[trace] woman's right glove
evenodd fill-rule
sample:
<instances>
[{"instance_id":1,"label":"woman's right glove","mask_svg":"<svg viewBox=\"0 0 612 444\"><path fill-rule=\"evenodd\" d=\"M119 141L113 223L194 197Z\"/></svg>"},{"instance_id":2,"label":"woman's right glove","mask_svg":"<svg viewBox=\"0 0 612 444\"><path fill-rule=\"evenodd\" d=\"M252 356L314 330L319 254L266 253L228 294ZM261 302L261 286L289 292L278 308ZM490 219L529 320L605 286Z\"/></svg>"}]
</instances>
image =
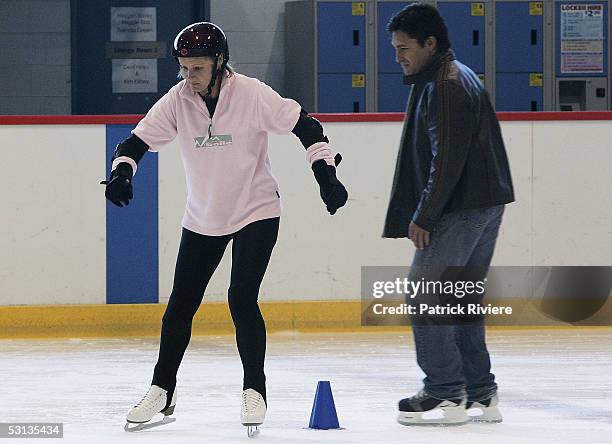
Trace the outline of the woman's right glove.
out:
<instances>
[{"instance_id":1,"label":"woman's right glove","mask_svg":"<svg viewBox=\"0 0 612 444\"><path fill-rule=\"evenodd\" d=\"M133 171L132 166L125 162L120 162L112 172L108 181L103 181L100 183L106 185L105 195L107 199L117 206L120 207L127 206L133 197L132 179L133 175Z\"/></svg>"},{"instance_id":2,"label":"woman's right glove","mask_svg":"<svg viewBox=\"0 0 612 444\"><path fill-rule=\"evenodd\" d=\"M322 159L316 161L312 164L312 168L316 180L320 187L320 195L327 208L327 210L331 215L335 214L338 209L345 205L348 199L348 193L346 189L336 176L336 168L328 164ZM334 159L336 167L341 162L342 157L338 152Z\"/></svg>"}]
</instances>

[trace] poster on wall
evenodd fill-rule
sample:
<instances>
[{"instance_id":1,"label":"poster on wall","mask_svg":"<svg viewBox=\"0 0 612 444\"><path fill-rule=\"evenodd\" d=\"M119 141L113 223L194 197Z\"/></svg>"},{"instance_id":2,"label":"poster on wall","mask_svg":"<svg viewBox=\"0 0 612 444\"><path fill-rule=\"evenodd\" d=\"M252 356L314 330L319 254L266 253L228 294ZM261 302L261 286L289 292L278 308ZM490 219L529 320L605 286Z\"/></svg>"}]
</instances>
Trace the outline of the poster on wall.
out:
<instances>
[{"instance_id":1,"label":"poster on wall","mask_svg":"<svg viewBox=\"0 0 612 444\"><path fill-rule=\"evenodd\" d=\"M604 73L604 4L562 4L560 12L560 51L561 73Z\"/></svg>"},{"instance_id":2,"label":"poster on wall","mask_svg":"<svg viewBox=\"0 0 612 444\"><path fill-rule=\"evenodd\" d=\"M137 42L133 45L147 47L151 46L150 42L156 42L157 19L155 7L111 7L111 24L110 28L111 40L111 45L115 42ZM158 72L157 59L112 58L112 93L154 93L158 91ZM139 52L137 46L133 52ZM120 46L119 43L113 46Z\"/></svg>"},{"instance_id":3,"label":"poster on wall","mask_svg":"<svg viewBox=\"0 0 612 444\"><path fill-rule=\"evenodd\" d=\"M157 92L158 76L156 59L112 59L112 93L138 93Z\"/></svg>"}]
</instances>

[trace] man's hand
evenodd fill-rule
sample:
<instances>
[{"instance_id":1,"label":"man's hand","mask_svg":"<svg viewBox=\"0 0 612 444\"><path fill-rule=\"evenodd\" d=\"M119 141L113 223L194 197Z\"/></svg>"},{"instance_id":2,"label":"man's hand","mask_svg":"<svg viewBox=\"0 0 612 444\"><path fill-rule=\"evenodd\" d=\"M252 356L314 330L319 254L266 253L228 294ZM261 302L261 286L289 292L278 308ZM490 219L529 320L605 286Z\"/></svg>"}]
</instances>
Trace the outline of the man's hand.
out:
<instances>
[{"instance_id":1,"label":"man's hand","mask_svg":"<svg viewBox=\"0 0 612 444\"><path fill-rule=\"evenodd\" d=\"M416 225L412 220L409 225L409 237L413 242L413 243L417 249L421 250L428 246L430 242L430 232Z\"/></svg>"}]
</instances>

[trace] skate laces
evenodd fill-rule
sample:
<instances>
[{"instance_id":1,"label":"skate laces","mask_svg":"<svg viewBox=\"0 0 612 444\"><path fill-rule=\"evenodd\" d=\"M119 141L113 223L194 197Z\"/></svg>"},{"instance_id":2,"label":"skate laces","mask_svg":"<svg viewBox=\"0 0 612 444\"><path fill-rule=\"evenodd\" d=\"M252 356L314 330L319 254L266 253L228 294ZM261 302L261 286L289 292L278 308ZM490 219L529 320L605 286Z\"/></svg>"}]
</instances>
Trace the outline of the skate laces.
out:
<instances>
[{"instance_id":1,"label":"skate laces","mask_svg":"<svg viewBox=\"0 0 612 444\"><path fill-rule=\"evenodd\" d=\"M248 389L243 391L242 395L243 405L243 410L248 413L252 413L255 412L260 402L260 397L259 393L252 389Z\"/></svg>"},{"instance_id":2,"label":"skate laces","mask_svg":"<svg viewBox=\"0 0 612 444\"><path fill-rule=\"evenodd\" d=\"M155 404L164 392L161 390L156 390L152 385L149 389L143 398L137 403L135 407L139 408L149 409L153 408Z\"/></svg>"},{"instance_id":3,"label":"skate laces","mask_svg":"<svg viewBox=\"0 0 612 444\"><path fill-rule=\"evenodd\" d=\"M413 396L412 395L412 400L416 401L420 401L431 396L423 389L421 389L418 393Z\"/></svg>"}]
</instances>

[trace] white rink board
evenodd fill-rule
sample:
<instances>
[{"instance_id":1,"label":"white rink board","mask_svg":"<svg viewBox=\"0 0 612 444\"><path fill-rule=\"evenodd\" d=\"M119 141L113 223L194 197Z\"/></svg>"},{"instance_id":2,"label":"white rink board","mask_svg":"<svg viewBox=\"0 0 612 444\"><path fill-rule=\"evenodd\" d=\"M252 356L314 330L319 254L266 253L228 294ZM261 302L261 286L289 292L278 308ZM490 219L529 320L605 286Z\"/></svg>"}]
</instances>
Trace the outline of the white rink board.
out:
<instances>
[{"instance_id":1,"label":"white rink board","mask_svg":"<svg viewBox=\"0 0 612 444\"><path fill-rule=\"evenodd\" d=\"M105 125L52 125L0 126L0 138L2 149L2 166L0 193L0 203L2 207L0 247L0 305L35 304L104 304L106 299L106 206L103 187L98 183L105 178Z\"/></svg>"},{"instance_id":2,"label":"white rink board","mask_svg":"<svg viewBox=\"0 0 612 444\"><path fill-rule=\"evenodd\" d=\"M533 216L534 222L533 265L612 265L612 121L600 122L534 122L534 163L534 205Z\"/></svg>"}]
</instances>

